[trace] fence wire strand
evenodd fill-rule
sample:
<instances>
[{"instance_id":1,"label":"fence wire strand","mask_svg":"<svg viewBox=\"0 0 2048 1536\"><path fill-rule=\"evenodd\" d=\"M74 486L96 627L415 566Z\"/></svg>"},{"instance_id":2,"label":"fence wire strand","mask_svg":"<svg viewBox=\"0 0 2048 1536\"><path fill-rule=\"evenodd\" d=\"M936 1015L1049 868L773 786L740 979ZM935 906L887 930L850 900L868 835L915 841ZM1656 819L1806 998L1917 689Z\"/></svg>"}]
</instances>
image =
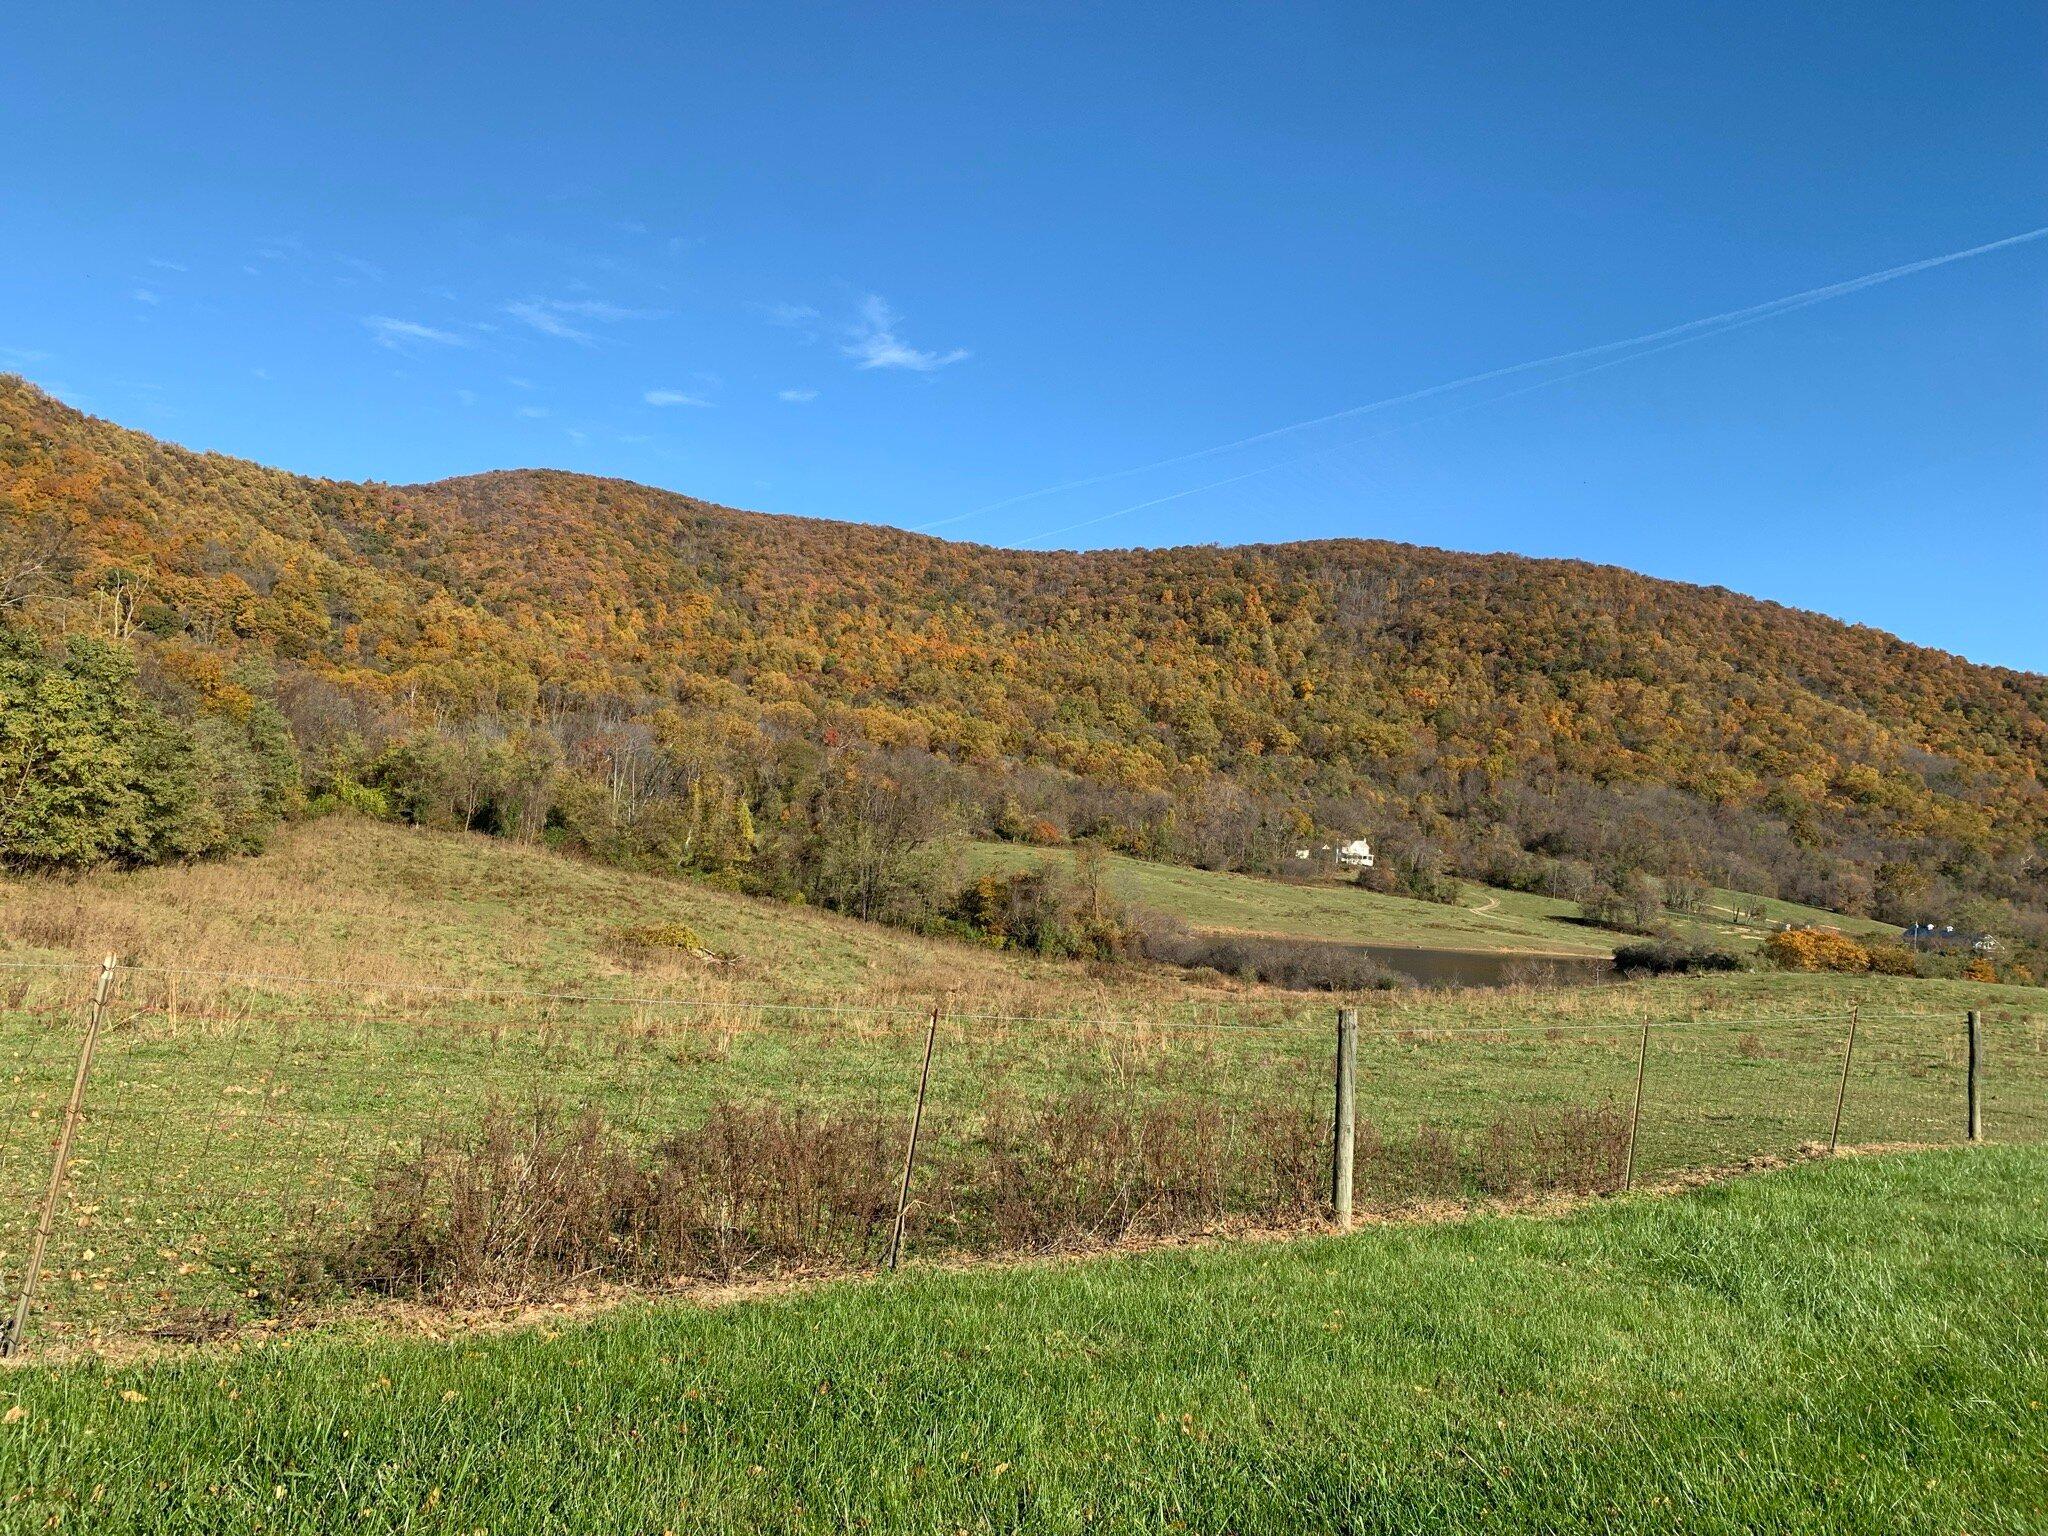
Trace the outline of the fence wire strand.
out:
<instances>
[{"instance_id":1,"label":"fence wire strand","mask_svg":"<svg viewBox=\"0 0 2048 1536\"><path fill-rule=\"evenodd\" d=\"M572 1273L632 1276L632 1244L682 1242L665 1260L694 1275L873 1263L889 1223L928 1007L409 983L125 965L103 1026L70 1193L63 1204L36 1327L70 1341L285 1316L275 1309L325 1304L291 1290L306 1263L372 1295L429 1284L371 1248L371 1189L432 1188L434 1263L464 1243L499 1256L501 1289ZM1960 1141L1962 1032L1957 1012L1859 1011L1857 1052L1844 1082L1843 1012L1431 1023L1369 1017L1357 1022L1361 1199L1495 1199L1551 1188L1594 1195L1615 1188L1639 1037L1649 1045L1634 1166L1649 1177L1824 1144L1841 1093L1844 1142ZM913 1253L1091 1244L1131 1231L1314 1219L1326 1208L1332 1096L1328 1023L1222 1015L1190 1018L957 1010L942 1013L908 1228ZM0 959L0 970L60 978L0 1001L9 1083L0 1101L0 1171L39 1193L49 1170L32 1128L55 1134L96 965ZM1995 1137L2048 1138L2048 1034L2039 1015L1986 1009L1987 1117ZM0 1275L14 1283L33 1196L0 1209ZM580 1200L640 1200L593 1238Z\"/></svg>"}]
</instances>

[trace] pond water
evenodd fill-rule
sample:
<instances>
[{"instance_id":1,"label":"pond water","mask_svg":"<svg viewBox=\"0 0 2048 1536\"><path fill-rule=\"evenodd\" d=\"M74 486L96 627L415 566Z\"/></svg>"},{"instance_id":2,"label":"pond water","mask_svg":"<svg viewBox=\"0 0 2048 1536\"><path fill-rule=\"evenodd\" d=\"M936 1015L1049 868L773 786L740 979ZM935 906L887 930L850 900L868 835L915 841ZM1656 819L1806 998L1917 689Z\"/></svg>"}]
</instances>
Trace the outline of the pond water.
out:
<instances>
[{"instance_id":1,"label":"pond water","mask_svg":"<svg viewBox=\"0 0 2048 1536\"><path fill-rule=\"evenodd\" d=\"M1567 985L1591 983L1610 979L1615 971L1611 960L1604 956L1560 956L1483 952L1369 944L1347 946L1366 953L1385 967L1427 987L1491 987L1507 985Z\"/></svg>"}]
</instances>

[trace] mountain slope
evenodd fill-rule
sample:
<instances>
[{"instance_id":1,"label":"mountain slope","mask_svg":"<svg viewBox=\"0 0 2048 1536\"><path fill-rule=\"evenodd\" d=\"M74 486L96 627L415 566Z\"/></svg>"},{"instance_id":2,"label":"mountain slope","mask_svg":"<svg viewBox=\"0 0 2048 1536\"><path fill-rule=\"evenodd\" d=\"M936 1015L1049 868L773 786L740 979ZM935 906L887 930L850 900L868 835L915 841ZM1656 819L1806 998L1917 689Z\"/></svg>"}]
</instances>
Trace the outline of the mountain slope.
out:
<instances>
[{"instance_id":1,"label":"mountain slope","mask_svg":"<svg viewBox=\"0 0 2048 1536\"><path fill-rule=\"evenodd\" d=\"M2048 824L2048 678L1982 666L1814 614L1578 562L1461 554L1364 540L1075 554L1002 551L872 527L740 512L625 482L543 471L502 472L406 488L318 481L169 445L71 411L18 379L0 379L0 578L64 530L69 550L24 603L46 628L96 626L133 637L153 677L210 705L275 688L301 741L544 724L574 757L604 727L683 716L695 762L798 738L931 753L978 793L1137 850L1202 862L1255 864L1313 828L1377 827L1467 867L1531 858L1668 869L1691 863L1725 883L1849 907L1907 898L1926 882L2035 900Z\"/></svg>"}]
</instances>

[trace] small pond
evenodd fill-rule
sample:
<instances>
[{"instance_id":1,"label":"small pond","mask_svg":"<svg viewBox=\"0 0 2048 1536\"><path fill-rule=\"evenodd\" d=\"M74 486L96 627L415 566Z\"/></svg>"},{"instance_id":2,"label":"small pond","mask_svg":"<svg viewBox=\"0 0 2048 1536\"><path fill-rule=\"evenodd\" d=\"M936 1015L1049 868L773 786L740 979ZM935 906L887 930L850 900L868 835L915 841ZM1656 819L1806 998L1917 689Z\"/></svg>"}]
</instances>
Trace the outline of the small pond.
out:
<instances>
[{"instance_id":1,"label":"small pond","mask_svg":"<svg viewBox=\"0 0 2048 1536\"><path fill-rule=\"evenodd\" d=\"M1368 944L1354 946L1387 968L1423 985L1435 987L1494 987L1506 985L1570 985L1604 981L1614 974L1613 962L1608 957L1517 954Z\"/></svg>"}]
</instances>

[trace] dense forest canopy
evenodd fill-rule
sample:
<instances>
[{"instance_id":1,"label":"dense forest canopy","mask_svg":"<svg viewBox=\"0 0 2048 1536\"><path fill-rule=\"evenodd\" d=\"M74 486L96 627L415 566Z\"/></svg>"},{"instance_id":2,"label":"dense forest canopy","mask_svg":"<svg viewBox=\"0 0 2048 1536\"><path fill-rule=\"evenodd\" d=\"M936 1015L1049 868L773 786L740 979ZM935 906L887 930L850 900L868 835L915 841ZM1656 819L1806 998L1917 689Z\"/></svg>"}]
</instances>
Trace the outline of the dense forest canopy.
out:
<instances>
[{"instance_id":1,"label":"dense forest canopy","mask_svg":"<svg viewBox=\"0 0 2048 1536\"><path fill-rule=\"evenodd\" d=\"M571 840L609 855L751 877L818 896L816 861L888 857L839 845L821 819L887 803L908 840L948 817L1011 836L1086 837L1157 857L1231 867L1274 868L1300 840L1367 831L1418 881L1451 871L1559 891L1647 870L1911 920L1969 898L2048 908L2048 678L1983 666L1811 613L1579 562L1462 554L1366 540L1079 553L996 550L868 526L738 512L640 485L548 471L511 471L406 487L321 481L176 447L76 412L16 378L0 376L0 613L20 672L31 636L47 673L120 670L92 645L122 650L151 709L208 744L183 774L209 782L244 760L263 764L263 786L190 821L244 847L252 808L286 812L302 789L391 814ZM34 777L29 746L15 746L15 778ZM299 770L289 783L275 761L283 739ZM172 854L207 850L189 837L157 842Z\"/></svg>"}]
</instances>

